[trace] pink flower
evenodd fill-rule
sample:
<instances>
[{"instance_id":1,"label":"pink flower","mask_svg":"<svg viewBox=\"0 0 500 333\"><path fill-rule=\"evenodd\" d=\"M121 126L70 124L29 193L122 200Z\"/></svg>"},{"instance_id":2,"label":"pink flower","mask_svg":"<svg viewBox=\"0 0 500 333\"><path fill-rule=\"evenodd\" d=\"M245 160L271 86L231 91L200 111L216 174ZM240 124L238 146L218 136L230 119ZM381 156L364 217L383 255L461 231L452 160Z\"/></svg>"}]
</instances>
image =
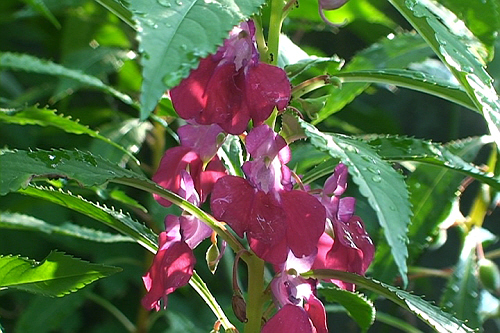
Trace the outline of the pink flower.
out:
<instances>
[{"instance_id":1,"label":"pink flower","mask_svg":"<svg viewBox=\"0 0 500 333\"><path fill-rule=\"evenodd\" d=\"M360 217L354 215L355 207L355 199L351 197L340 198L347 187L347 167L340 163L336 168L333 175L327 179L321 200L322 204L326 207L327 217L330 222L327 226L327 232L323 233L318 243L318 253L312 268L315 269L334 269L363 275L373 259L375 249L373 243L365 230L364 225ZM329 280L345 290L354 291L354 284L336 280ZM335 235L333 239L331 235Z\"/></svg>"},{"instance_id":2,"label":"pink flower","mask_svg":"<svg viewBox=\"0 0 500 333\"><path fill-rule=\"evenodd\" d=\"M148 292L142 299L142 304L146 309L150 310L154 308L157 311L167 307L167 295L173 292L178 288L187 284L191 278L196 260L191 249L181 237L179 230L179 224L177 227L172 229L168 232L162 232L159 236L159 249L148 272L143 277L144 284Z\"/></svg>"},{"instance_id":3,"label":"pink flower","mask_svg":"<svg viewBox=\"0 0 500 333\"><path fill-rule=\"evenodd\" d=\"M242 23L231 31L229 37L215 54L202 59L197 69L193 70L187 78L170 91L173 105L180 117L184 119L194 119L197 123L205 125L212 124L218 124L227 132L233 134L241 134L246 128L251 118L256 126L268 118L275 107L279 110L285 109L289 101L291 89L286 73L280 68L259 61L259 55L255 45L255 28L252 21Z\"/></svg>"},{"instance_id":4,"label":"pink flower","mask_svg":"<svg viewBox=\"0 0 500 333\"><path fill-rule=\"evenodd\" d=\"M211 207L213 215L217 218L228 223L238 236L243 237L245 232L251 248L259 257L273 264L279 265L286 261L290 249L296 257L313 256L317 250L316 244L324 230L326 214L323 205L314 197L306 192L292 189L290 179L290 171L284 164L290 160L290 151L283 138L275 133L266 125L260 125L252 130L247 136L246 141L247 151L255 158L242 166L247 179L234 176L226 176L219 179L214 186L211 199Z\"/></svg>"}]
</instances>

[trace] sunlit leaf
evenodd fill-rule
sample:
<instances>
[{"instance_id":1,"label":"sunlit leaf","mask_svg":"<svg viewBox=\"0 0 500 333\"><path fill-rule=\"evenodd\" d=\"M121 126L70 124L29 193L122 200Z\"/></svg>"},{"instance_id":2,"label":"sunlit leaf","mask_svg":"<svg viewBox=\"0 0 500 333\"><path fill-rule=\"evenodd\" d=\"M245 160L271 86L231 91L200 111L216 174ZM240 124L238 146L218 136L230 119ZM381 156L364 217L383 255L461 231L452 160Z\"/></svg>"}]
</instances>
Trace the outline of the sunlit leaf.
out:
<instances>
[{"instance_id":1,"label":"sunlit leaf","mask_svg":"<svg viewBox=\"0 0 500 333\"><path fill-rule=\"evenodd\" d=\"M79 134L84 134L98 139L106 143L106 146L111 145L121 151L121 155L126 155L133 158L138 163L140 162L134 157L133 153L129 151L129 147L122 145L122 142L116 142L116 138L111 138L113 141L108 137L102 135L86 126L81 124L76 120L72 120L70 116L58 115L55 110L44 108L40 108L36 106L32 106L18 110L12 110L0 109L0 121L8 123L24 125L54 126L68 133Z\"/></svg>"},{"instance_id":2,"label":"sunlit leaf","mask_svg":"<svg viewBox=\"0 0 500 333\"><path fill-rule=\"evenodd\" d=\"M147 118L166 90L172 88L178 84L182 78L186 77L191 69L196 67L200 58L216 51L217 47L221 45L231 29L240 22L253 15L264 2L263 0L216 0L212 1L196 0L135 0L129 2L128 6L133 13L133 17L137 24L138 28L139 49L142 54L141 63L143 67L143 81L141 99L141 119Z\"/></svg>"},{"instance_id":3,"label":"sunlit leaf","mask_svg":"<svg viewBox=\"0 0 500 333\"><path fill-rule=\"evenodd\" d=\"M408 255L407 245L408 241L406 235L411 213L406 186L403 177L386 162L381 159L370 146L363 142L340 135L330 135L322 133L313 126L301 120L302 127L314 146L341 160L346 165L353 180L358 186L361 194L367 198L370 205L377 215L380 224L384 231L384 235L391 248L391 253L397 265L402 278L405 283L407 270L406 260Z\"/></svg>"},{"instance_id":4,"label":"sunlit leaf","mask_svg":"<svg viewBox=\"0 0 500 333\"><path fill-rule=\"evenodd\" d=\"M0 256L0 287L4 287L32 292L50 296L56 296L60 297L72 292L76 291L99 279L121 271L121 268L103 265L93 264L68 256L61 252L53 251L41 262L10 255L6 256Z\"/></svg>"}]
</instances>

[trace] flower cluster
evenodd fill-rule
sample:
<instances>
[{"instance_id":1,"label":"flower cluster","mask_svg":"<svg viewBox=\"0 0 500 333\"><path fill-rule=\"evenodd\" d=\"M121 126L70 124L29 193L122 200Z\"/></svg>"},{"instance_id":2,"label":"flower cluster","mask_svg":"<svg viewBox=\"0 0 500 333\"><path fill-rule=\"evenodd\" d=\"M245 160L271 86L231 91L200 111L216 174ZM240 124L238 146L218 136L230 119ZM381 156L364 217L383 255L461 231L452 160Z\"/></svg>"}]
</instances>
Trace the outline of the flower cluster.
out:
<instances>
[{"instance_id":1,"label":"flower cluster","mask_svg":"<svg viewBox=\"0 0 500 333\"><path fill-rule=\"evenodd\" d=\"M290 100L290 85L283 69L260 62L254 39L254 25L250 20L233 29L222 47L213 55L201 60L199 67L170 92L173 104L180 116L190 123L179 128L180 146L167 150L152 180L197 206L209 199L211 212L215 218L226 223L240 239L245 237L253 254L274 266L276 274L270 284L277 312L262 328L262 332L328 332L324 306L316 295L317 280L299 275L311 269L336 269L363 275L373 259L374 248L360 218L354 215L355 199L342 196L347 186L347 166L339 164L320 190L309 191L296 188L292 171L285 165L291 160L291 151L286 141L264 122L275 108L282 111ZM195 259L192 250L213 232L210 228L193 216L185 214L179 217L170 215L165 218L165 231L160 234L158 252L149 271L143 278L147 291L142 304L149 309L159 309L167 304L167 295L188 282L193 273ZM227 134L244 134L251 119L254 126L242 137L248 157L241 167L244 177L228 174L217 153ZM347 290L354 290L354 285L336 280L328 280ZM155 197L162 205L169 206L170 202L159 197Z\"/></svg>"}]
</instances>

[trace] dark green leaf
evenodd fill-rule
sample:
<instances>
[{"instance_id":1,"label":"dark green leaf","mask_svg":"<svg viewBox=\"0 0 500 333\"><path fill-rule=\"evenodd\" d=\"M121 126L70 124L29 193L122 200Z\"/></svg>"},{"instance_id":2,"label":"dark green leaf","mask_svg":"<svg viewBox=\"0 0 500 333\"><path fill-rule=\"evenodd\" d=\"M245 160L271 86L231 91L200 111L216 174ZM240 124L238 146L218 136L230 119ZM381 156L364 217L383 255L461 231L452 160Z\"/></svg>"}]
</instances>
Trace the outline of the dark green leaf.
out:
<instances>
[{"instance_id":1,"label":"dark green leaf","mask_svg":"<svg viewBox=\"0 0 500 333\"><path fill-rule=\"evenodd\" d=\"M88 228L67 222L57 226L46 222L31 216L17 213L0 212L0 228L25 230L41 232L47 234L58 234L92 241L108 243L119 242L134 242L133 238L125 236L112 234L98 230Z\"/></svg>"},{"instance_id":2,"label":"dark green leaf","mask_svg":"<svg viewBox=\"0 0 500 333\"><path fill-rule=\"evenodd\" d=\"M43 0L24 0L24 2L28 3L34 10L38 12L42 15L46 17L57 29L61 29L61 25L56 18L49 9L48 9Z\"/></svg>"},{"instance_id":3,"label":"dark green leaf","mask_svg":"<svg viewBox=\"0 0 500 333\"><path fill-rule=\"evenodd\" d=\"M400 69L383 69L379 70L365 70L349 72L339 72L333 76L340 78L341 82L356 82L377 83L388 84L403 87L430 94L458 104L477 112L477 108L465 91L462 90L461 86L435 76L423 73L419 71Z\"/></svg>"},{"instance_id":4,"label":"dark green leaf","mask_svg":"<svg viewBox=\"0 0 500 333\"><path fill-rule=\"evenodd\" d=\"M394 68L404 68L413 63L423 61L432 54L432 51L427 45L423 39L415 35L399 35L391 39L386 39L369 47L355 55L351 61L344 67L342 71L351 72L355 71ZM312 120L314 125L324 120L334 113L340 110L347 104L363 92L369 85L368 83L346 83L340 88L333 89L324 108L318 113L315 119ZM336 73L329 73L335 76Z\"/></svg>"},{"instance_id":5,"label":"dark green leaf","mask_svg":"<svg viewBox=\"0 0 500 333\"><path fill-rule=\"evenodd\" d=\"M99 279L121 271L121 268L103 265L93 264L68 256L61 252L53 251L41 262L15 256L0 256L0 287L12 288L50 296L55 296L60 297L72 292L76 291Z\"/></svg>"},{"instance_id":6,"label":"dark green leaf","mask_svg":"<svg viewBox=\"0 0 500 333\"><path fill-rule=\"evenodd\" d=\"M113 141L108 137L101 135L97 132L90 129L86 126L81 124L77 121L72 120L70 116L66 117L56 114L56 111L45 108L40 108L36 106L32 106L19 110L10 110L0 109L0 121L16 124L25 125L53 126L61 129L68 133L79 134L85 134L98 139L104 142L108 145L111 145L121 151L122 155L126 155L133 158L136 163L140 163L129 150L130 147L125 145L118 144L116 138L112 137Z\"/></svg>"},{"instance_id":7,"label":"dark green leaf","mask_svg":"<svg viewBox=\"0 0 500 333\"><path fill-rule=\"evenodd\" d=\"M125 235L127 235L147 249L154 253L157 249L157 235L147 227L133 219L128 215L110 208L93 203L84 199L62 191L63 190L55 190L48 188L30 186L23 190L19 190L20 193L45 200L68 208L86 215L106 225L115 229Z\"/></svg>"},{"instance_id":8,"label":"dark green leaf","mask_svg":"<svg viewBox=\"0 0 500 333\"><path fill-rule=\"evenodd\" d=\"M488 52L484 46L471 32L455 14L446 8L428 0L388 0L412 25L416 29L438 56L447 66L465 90L485 119L498 147L500 147L500 103L491 78L484 68L485 61L488 57Z\"/></svg>"},{"instance_id":9,"label":"dark green leaf","mask_svg":"<svg viewBox=\"0 0 500 333\"><path fill-rule=\"evenodd\" d=\"M73 79L83 84L103 91L112 95L127 104L134 105L134 101L128 96L105 84L96 77L85 74L81 71L67 68L53 62L47 60L43 60L30 55L7 52L0 52L0 69L20 70L28 72L44 74Z\"/></svg>"},{"instance_id":10,"label":"dark green leaf","mask_svg":"<svg viewBox=\"0 0 500 333\"><path fill-rule=\"evenodd\" d=\"M321 296L325 297L328 302L336 302L342 305L347 310L349 315L353 318L363 331L366 331L374 322L376 311L371 301L367 300L363 295L338 288L334 285L330 285L322 284L318 291Z\"/></svg>"},{"instance_id":11,"label":"dark green leaf","mask_svg":"<svg viewBox=\"0 0 500 333\"><path fill-rule=\"evenodd\" d=\"M391 252L404 282L408 280L406 276L407 271L406 260L408 255L407 244L408 240L406 235L411 213L407 190L403 177L386 162L381 159L370 146L363 142L340 135L328 135L320 132L313 126L301 120L302 126L315 147L328 153L333 157L337 157L346 165L354 181L359 187L360 193L367 198L371 206L376 213L380 224L383 228L385 237L391 248Z\"/></svg>"},{"instance_id":12,"label":"dark green leaf","mask_svg":"<svg viewBox=\"0 0 500 333\"><path fill-rule=\"evenodd\" d=\"M305 277L314 277L320 279L338 279L355 284L359 287L370 290L390 300L399 306L408 310L415 314L423 321L438 332L443 333L472 333L476 331L468 327L461 321L449 314L444 312L439 308L427 302L420 297L381 282L355 274L342 271L323 269L325 270L314 270L301 275Z\"/></svg>"},{"instance_id":13,"label":"dark green leaf","mask_svg":"<svg viewBox=\"0 0 500 333\"><path fill-rule=\"evenodd\" d=\"M429 236L433 237L439 226L450 214L457 196L457 189L465 176L446 168L420 164L416 168L407 179L407 183L410 194L410 202L412 206L413 217L407 233L412 245L409 249L409 259L407 263L411 264L422 252L429 242ZM387 244L379 243L376 250L375 259L371 267L375 276L383 281L391 282L397 273L397 268L390 256L390 248ZM468 162L472 161L483 146L491 142L491 137L479 137L453 142L446 147L450 152Z\"/></svg>"},{"instance_id":14,"label":"dark green leaf","mask_svg":"<svg viewBox=\"0 0 500 333\"><path fill-rule=\"evenodd\" d=\"M178 84L182 78L186 77L191 69L196 67L200 58L216 52L217 46L221 45L232 27L254 14L264 2L263 0L247 0L243 1L225 0L206 1L202 0L135 0L129 2L129 7L138 26L140 49L142 56L141 62L143 66L143 81L141 99L141 119L147 118L166 90L172 88Z\"/></svg>"}]
</instances>

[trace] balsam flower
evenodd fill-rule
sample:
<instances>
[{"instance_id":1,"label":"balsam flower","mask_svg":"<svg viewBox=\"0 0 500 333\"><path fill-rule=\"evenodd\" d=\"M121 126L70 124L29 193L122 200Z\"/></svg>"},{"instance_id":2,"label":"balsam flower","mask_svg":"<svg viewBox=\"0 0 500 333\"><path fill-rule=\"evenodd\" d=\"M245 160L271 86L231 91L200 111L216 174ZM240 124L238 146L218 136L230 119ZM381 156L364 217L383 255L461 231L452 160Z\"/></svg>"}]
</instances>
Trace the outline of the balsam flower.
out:
<instances>
[{"instance_id":1,"label":"balsam flower","mask_svg":"<svg viewBox=\"0 0 500 333\"><path fill-rule=\"evenodd\" d=\"M168 303L167 300L167 295L173 292L180 287L186 285L189 281L193 273L193 268L196 262L194 255L191 249L182 238L180 232L180 226L178 223L177 226L172 228L167 232L160 233L159 238L159 248L153 260L152 265L147 273L143 277L144 284L147 290L147 294L142 298L142 305L149 310L154 309L158 312L162 307L166 308Z\"/></svg>"},{"instance_id":2,"label":"balsam flower","mask_svg":"<svg viewBox=\"0 0 500 333\"><path fill-rule=\"evenodd\" d=\"M327 223L326 231L321 237L318 243L318 253L312 268L315 269L334 269L363 275L373 259L374 253L374 244L365 230L364 225L360 217L354 215L355 207L355 199L351 197L339 198L347 188L347 167L341 163L336 167L332 176L327 179L321 198L321 202L325 207L329 223ZM355 291L353 284L337 280L329 280L345 290Z\"/></svg>"},{"instance_id":3,"label":"balsam flower","mask_svg":"<svg viewBox=\"0 0 500 333\"><path fill-rule=\"evenodd\" d=\"M291 88L286 73L280 68L259 61L259 55L255 45L255 28L252 21L242 23L231 31L229 37L215 54L202 59L197 69L193 70L188 77L169 92L175 109L182 119L194 119L197 123L205 125L212 124L218 124L227 132L233 134L241 134L246 128L251 118L256 126L268 118L275 107L279 110L283 109L289 104Z\"/></svg>"},{"instance_id":4,"label":"balsam flower","mask_svg":"<svg viewBox=\"0 0 500 333\"><path fill-rule=\"evenodd\" d=\"M259 257L273 264L279 265L286 261L289 250L298 258L316 254L318 240L324 230L326 216L325 209L317 199L306 192L292 189L290 178L290 171L285 164L290 160L291 154L285 140L266 125L260 125L252 130L246 137L246 149L254 159L243 164L243 170L247 179L234 176L226 176L221 178L215 183L211 198L211 207L213 215L218 219L226 222L235 231L238 236L243 237L245 233L251 248Z\"/></svg>"}]
</instances>

